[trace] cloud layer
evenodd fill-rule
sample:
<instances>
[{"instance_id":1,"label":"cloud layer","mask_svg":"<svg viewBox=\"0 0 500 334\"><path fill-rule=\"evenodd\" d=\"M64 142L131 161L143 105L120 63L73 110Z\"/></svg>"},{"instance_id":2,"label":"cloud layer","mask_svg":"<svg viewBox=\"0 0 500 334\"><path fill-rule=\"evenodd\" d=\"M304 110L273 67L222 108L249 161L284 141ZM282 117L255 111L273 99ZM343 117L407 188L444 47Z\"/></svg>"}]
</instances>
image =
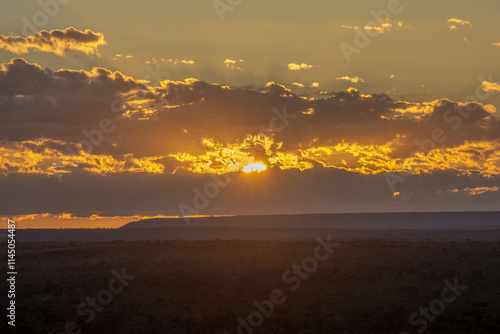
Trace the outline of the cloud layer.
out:
<instances>
[{"instance_id":1,"label":"cloud layer","mask_svg":"<svg viewBox=\"0 0 500 334\"><path fill-rule=\"evenodd\" d=\"M495 200L500 184L500 122L494 115L494 106L478 102L459 102L442 99L421 103L393 100L383 94L365 95L353 88L316 98L301 95L281 84L270 82L264 88L232 87L190 79L182 81L164 81L156 86L101 68L85 71L64 70L52 71L18 58L2 65L0 72L0 187L12 190L0 196L4 204L1 214L71 213L75 215L121 215L152 214L179 215L178 204L192 201L194 187L202 189L215 175L232 178L231 186L211 202L204 214L255 213L256 206L266 213L303 211L314 212L347 211L383 209L400 211L413 210L424 203L428 209L473 207L488 208L498 204ZM267 170L256 175L243 174L244 167L256 163L266 164ZM482 96L494 92L499 84L482 82ZM396 181L396 192L388 186L387 175Z\"/></svg>"}]
</instances>

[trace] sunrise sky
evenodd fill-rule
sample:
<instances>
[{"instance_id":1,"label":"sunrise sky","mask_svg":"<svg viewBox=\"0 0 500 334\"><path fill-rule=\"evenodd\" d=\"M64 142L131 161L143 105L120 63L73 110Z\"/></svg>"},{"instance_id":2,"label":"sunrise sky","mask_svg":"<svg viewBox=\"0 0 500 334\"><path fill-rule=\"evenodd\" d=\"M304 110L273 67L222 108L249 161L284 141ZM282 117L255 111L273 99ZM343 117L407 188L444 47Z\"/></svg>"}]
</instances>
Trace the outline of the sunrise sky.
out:
<instances>
[{"instance_id":1,"label":"sunrise sky","mask_svg":"<svg viewBox=\"0 0 500 334\"><path fill-rule=\"evenodd\" d=\"M143 217L333 212L498 210L500 202L500 39L499 2L490 0L468 1L393 0L387 1L255 1L223 0L144 1L46 0L39 1L12 1L2 4L0 19L0 217L17 219L19 228L46 227L115 227Z\"/></svg>"}]
</instances>

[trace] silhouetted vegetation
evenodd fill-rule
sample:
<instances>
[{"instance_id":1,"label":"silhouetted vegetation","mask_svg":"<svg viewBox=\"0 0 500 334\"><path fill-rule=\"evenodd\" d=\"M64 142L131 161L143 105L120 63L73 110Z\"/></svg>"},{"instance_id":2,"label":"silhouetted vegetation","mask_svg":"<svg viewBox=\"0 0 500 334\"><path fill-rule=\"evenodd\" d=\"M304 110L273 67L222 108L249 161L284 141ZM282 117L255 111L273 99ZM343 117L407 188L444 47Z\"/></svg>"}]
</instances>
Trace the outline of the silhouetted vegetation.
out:
<instances>
[{"instance_id":1,"label":"silhouetted vegetation","mask_svg":"<svg viewBox=\"0 0 500 334\"><path fill-rule=\"evenodd\" d=\"M273 313L254 333L398 333L402 331L418 333L409 323L408 317L440 296L446 278L451 281L456 277L469 287L428 326L426 333L500 333L500 243L446 242L346 241L302 283L299 289L293 292L281 280L282 273L312 254L316 243L312 241L179 241L143 241L28 243L18 243L17 333L61 333L67 321L75 321L84 333L236 333L238 316L244 318L255 309L253 302L268 299L271 291L281 289L286 294L286 302L275 307ZM88 297L95 297L99 290L107 288L113 270L124 268L135 277L90 323L76 313L76 307ZM4 292L6 282L2 280L0 287Z\"/></svg>"}]
</instances>

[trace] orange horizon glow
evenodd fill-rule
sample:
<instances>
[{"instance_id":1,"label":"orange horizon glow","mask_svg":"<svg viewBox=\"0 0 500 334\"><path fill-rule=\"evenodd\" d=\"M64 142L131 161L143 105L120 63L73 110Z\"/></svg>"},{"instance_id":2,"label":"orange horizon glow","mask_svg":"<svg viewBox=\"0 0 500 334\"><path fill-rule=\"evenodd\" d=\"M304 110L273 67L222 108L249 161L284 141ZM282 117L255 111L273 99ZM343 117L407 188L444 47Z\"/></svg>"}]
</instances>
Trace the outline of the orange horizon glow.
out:
<instances>
[{"instance_id":1,"label":"orange horizon glow","mask_svg":"<svg viewBox=\"0 0 500 334\"><path fill-rule=\"evenodd\" d=\"M119 228L131 222L147 219L162 218L168 219L191 218L214 217L228 217L233 215L218 215L212 214L202 215L204 214L186 216L174 215L143 215L121 216L102 216L94 214L88 217L81 217L68 213L54 214L45 213L41 214L31 214L11 216L0 216L1 226L7 226L7 220L11 220L16 222L16 229L114 229Z\"/></svg>"}]
</instances>

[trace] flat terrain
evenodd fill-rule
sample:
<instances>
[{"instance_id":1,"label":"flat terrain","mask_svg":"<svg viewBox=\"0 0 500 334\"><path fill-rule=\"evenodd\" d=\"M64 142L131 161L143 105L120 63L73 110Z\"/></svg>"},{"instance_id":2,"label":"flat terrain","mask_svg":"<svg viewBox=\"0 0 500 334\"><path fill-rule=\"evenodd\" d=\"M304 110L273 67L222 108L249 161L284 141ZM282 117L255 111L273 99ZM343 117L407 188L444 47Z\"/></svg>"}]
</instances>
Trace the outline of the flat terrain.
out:
<instances>
[{"instance_id":1,"label":"flat terrain","mask_svg":"<svg viewBox=\"0 0 500 334\"><path fill-rule=\"evenodd\" d=\"M91 333L226 333L249 333L416 333L420 330L426 333L500 333L500 243L368 240L339 241L339 246L323 261L317 261L317 269L304 259L315 257L318 241L239 241L220 240L204 241L151 241L77 242L22 242L17 244L18 279L16 288L17 314L16 333L62 333L65 326L72 332ZM263 324L253 327L248 323L259 324L258 307L265 300L272 300L271 292L281 290L280 303L261 310ZM306 279L290 272L295 265L309 268ZM411 324L409 318L413 313L430 307L440 314L415 315ZM112 270L119 275L125 274L126 285L122 289ZM459 285L457 296L449 288L449 284ZM89 306L88 297L97 300L94 308ZM1 291L5 291L6 283L4 279L0 283ZM239 317L247 320L247 325L240 325ZM325 257L327 253L322 247L320 255ZM6 256L3 252L2 263L6 263ZM247 318L253 311L254 319ZM2 327L6 325L2 315Z\"/></svg>"},{"instance_id":2,"label":"flat terrain","mask_svg":"<svg viewBox=\"0 0 500 334\"><path fill-rule=\"evenodd\" d=\"M230 227L165 227L159 228L101 229L22 229L16 231L16 240L22 242L40 241L45 242L74 241L115 241L124 240L128 241L141 240L175 240L179 239L186 240L251 240L310 240L319 235L334 235L337 240L362 240L381 239L385 240L442 241L471 241L494 242L500 241L500 229L478 229L468 230L458 229L410 230L398 230L394 229L388 230L365 230L310 228L252 228Z\"/></svg>"}]
</instances>

